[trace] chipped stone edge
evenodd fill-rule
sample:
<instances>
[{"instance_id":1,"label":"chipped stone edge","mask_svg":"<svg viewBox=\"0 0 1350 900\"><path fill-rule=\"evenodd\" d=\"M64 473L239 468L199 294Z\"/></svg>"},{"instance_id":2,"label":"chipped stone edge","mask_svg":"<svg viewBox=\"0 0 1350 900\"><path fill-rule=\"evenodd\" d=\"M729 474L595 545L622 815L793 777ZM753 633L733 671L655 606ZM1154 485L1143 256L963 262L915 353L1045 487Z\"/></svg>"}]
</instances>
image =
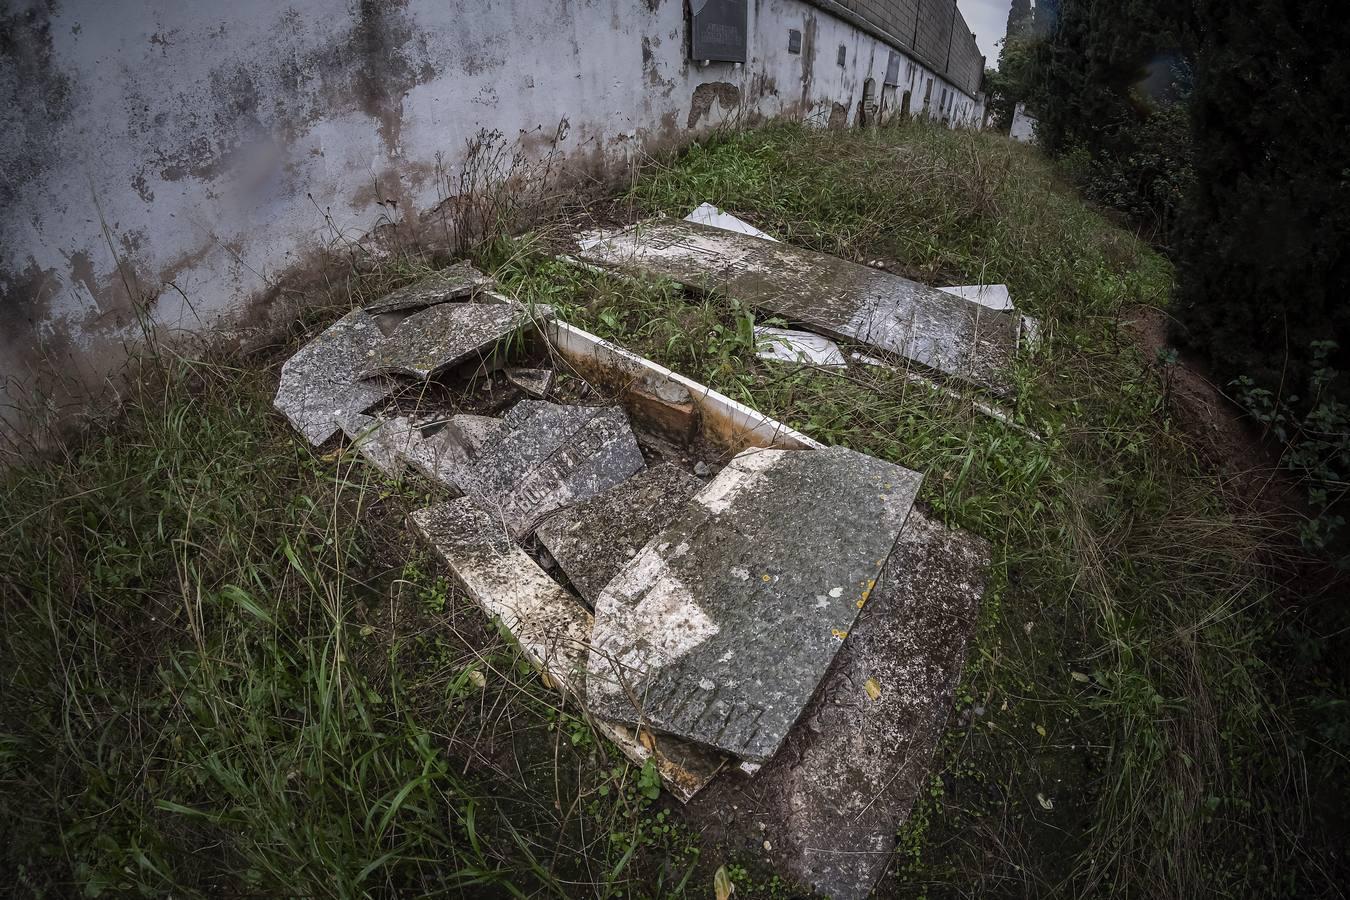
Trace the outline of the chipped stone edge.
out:
<instances>
[{"instance_id":1,"label":"chipped stone edge","mask_svg":"<svg viewBox=\"0 0 1350 900\"><path fill-rule=\"evenodd\" d=\"M674 738L641 733L631 727L592 716L587 712L588 718L599 732L614 743L634 764L641 766L651 759L667 790L682 803L687 802L716 777L723 766L695 769L682 765L672 756L662 751L662 744ZM523 641L508 627L521 650L534 667L546 675L550 683L572 698L585 711L584 663L580 669L566 664L565 657L531 641ZM451 558L425 526L425 520L439 507L433 506L414 511L409 517L409 524L443 559L472 598L489 617L499 621L515 614L515 609L486 594L486 587L465 580ZM585 625L585 631L589 635L594 618L584 604L551 579L525 552L512 542L518 563L529 577L518 580L517 587L530 582L556 588L558 598L566 597L574 608L562 610L567 617ZM441 505L472 504L471 498L465 497ZM575 647L582 655L589 650L585 647ZM697 745L688 745L697 752Z\"/></svg>"}]
</instances>

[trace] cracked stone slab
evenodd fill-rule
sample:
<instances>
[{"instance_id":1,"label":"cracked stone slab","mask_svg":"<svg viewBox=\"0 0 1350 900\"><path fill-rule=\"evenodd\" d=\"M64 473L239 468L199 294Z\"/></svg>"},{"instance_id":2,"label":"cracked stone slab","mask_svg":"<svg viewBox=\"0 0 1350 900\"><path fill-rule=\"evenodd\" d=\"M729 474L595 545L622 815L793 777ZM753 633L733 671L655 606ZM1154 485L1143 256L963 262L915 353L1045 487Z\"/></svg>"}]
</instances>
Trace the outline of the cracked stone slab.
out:
<instances>
[{"instance_id":1,"label":"cracked stone slab","mask_svg":"<svg viewBox=\"0 0 1350 900\"><path fill-rule=\"evenodd\" d=\"M592 605L609 582L644 545L677 517L685 505L703 486L703 481L670 464L666 463L643 470L617 486L589 500L563 509L547 518L537 529L536 536L583 598Z\"/></svg>"},{"instance_id":2,"label":"cracked stone slab","mask_svg":"<svg viewBox=\"0 0 1350 900\"><path fill-rule=\"evenodd\" d=\"M578 699L584 695L585 655L594 620L580 600L551 579L515 542L493 510L471 497L464 497L411 513L411 524L447 563L472 600L510 632L527 658L565 692ZM639 765L651 758L666 787L683 802L688 801L723 768L726 758L699 747L666 736L641 735L627 726L599 720L596 727Z\"/></svg>"},{"instance_id":3,"label":"cracked stone slab","mask_svg":"<svg viewBox=\"0 0 1350 900\"><path fill-rule=\"evenodd\" d=\"M313 446L320 446L341 430L340 419L362 413L394 392L396 385L388 379L365 379L364 374L369 356L384 338L373 318L363 310L353 310L303 347L283 365L274 405Z\"/></svg>"},{"instance_id":4,"label":"cracked stone slab","mask_svg":"<svg viewBox=\"0 0 1350 900\"><path fill-rule=\"evenodd\" d=\"M437 426L422 429L422 437L410 446L404 455L405 461L428 479L438 482L459 493L464 493L465 474L486 444L506 433L510 426L503 420L486 416L457 414Z\"/></svg>"},{"instance_id":5,"label":"cracked stone slab","mask_svg":"<svg viewBox=\"0 0 1350 900\"><path fill-rule=\"evenodd\" d=\"M724 291L728 296L805 326L830 338L861 342L1003 394L1010 391L1010 368L1017 349L1017 317L885 272L823 254L678 219L655 219L590 240L577 254L585 262L619 268L633 274L667 277L699 288Z\"/></svg>"},{"instance_id":6,"label":"cracked stone slab","mask_svg":"<svg viewBox=\"0 0 1350 900\"><path fill-rule=\"evenodd\" d=\"M838 345L825 337L807 332L761 326L755 326L754 331L756 339L757 356L763 359L789 363L814 365L828 367L847 367L847 362Z\"/></svg>"},{"instance_id":7,"label":"cracked stone slab","mask_svg":"<svg viewBox=\"0 0 1350 900\"><path fill-rule=\"evenodd\" d=\"M370 462L386 475L397 478L404 471L408 458L416 453L423 439L421 427L408 417L398 416L386 419L358 413L340 418L339 425L353 445Z\"/></svg>"},{"instance_id":8,"label":"cracked stone slab","mask_svg":"<svg viewBox=\"0 0 1350 900\"><path fill-rule=\"evenodd\" d=\"M495 280L466 263L461 262L436 272L413 284L399 289L365 305L365 309L372 314L405 310L469 298L477 291L492 288L495 284Z\"/></svg>"},{"instance_id":9,"label":"cracked stone slab","mask_svg":"<svg viewBox=\"0 0 1350 900\"><path fill-rule=\"evenodd\" d=\"M515 537L525 537L544 516L565 506L588 499L617 485L646 466L625 412L618 406L592 407L563 405L524 399L502 417L511 429L500 434L462 474L463 490L479 497L497 513Z\"/></svg>"},{"instance_id":10,"label":"cracked stone slab","mask_svg":"<svg viewBox=\"0 0 1350 900\"><path fill-rule=\"evenodd\" d=\"M950 530L916 508L911 515L872 596L802 718L778 754L752 778L732 772L697 799L687 811L698 828L767 858L777 871L837 900L862 900L870 894L893 857L897 833L929 782L931 758L942 737L986 583L990 554L988 542L965 532Z\"/></svg>"},{"instance_id":11,"label":"cracked stone slab","mask_svg":"<svg viewBox=\"0 0 1350 900\"><path fill-rule=\"evenodd\" d=\"M521 309L507 304L447 303L434 306L413 314L399 323L392 332L367 353L365 376L398 374L424 379L471 357L484 354L521 327L524 319Z\"/></svg>"},{"instance_id":12,"label":"cracked stone slab","mask_svg":"<svg viewBox=\"0 0 1350 900\"><path fill-rule=\"evenodd\" d=\"M551 390L554 382L555 374L552 369L524 368L513 367L505 369L505 375L508 381L529 396L535 399L545 399Z\"/></svg>"},{"instance_id":13,"label":"cracked stone slab","mask_svg":"<svg viewBox=\"0 0 1350 900\"><path fill-rule=\"evenodd\" d=\"M588 665L588 702L597 713L712 746L756 763L771 758L811 698L866 600L908 517L921 481L920 474L841 447L821 450L744 450L688 503L677 520L649 542L606 587L596 602L596 623Z\"/></svg>"}]
</instances>

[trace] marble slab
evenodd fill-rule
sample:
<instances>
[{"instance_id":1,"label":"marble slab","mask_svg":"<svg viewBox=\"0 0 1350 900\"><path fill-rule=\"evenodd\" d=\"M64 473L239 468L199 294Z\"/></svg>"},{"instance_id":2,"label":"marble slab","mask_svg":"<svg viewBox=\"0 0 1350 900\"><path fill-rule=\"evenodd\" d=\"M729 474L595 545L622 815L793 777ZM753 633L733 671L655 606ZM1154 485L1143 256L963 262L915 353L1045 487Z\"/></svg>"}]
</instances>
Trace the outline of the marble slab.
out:
<instances>
[{"instance_id":1,"label":"marble slab","mask_svg":"<svg viewBox=\"0 0 1350 900\"><path fill-rule=\"evenodd\" d=\"M592 709L609 718L641 724L760 763L771 758L807 704L869 596L910 512L922 477L917 473L841 447L822 450L747 450L738 455L686 505L679 518L655 537L612 579L596 601L596 621L588 665L588 702Z\"/></svg>"},{"instance_id":2,"label":"marble slab","mask_svg":"<svg viewBox=\"0 0 1350 900\"><path fill-rule=\"evenodd\" d=\"M670 278L696 288L720 292L831 338L861 342L1004 395L1011 391L1011 366L1017 350L1019 323L1013 313L988 309L975 302L888 273L824 254L678 219L651 220L591 239L577 254L583 262L617 268L632 274Z\"/></svg>"},{"instance_id":3,"label":"marble slab","mask_svg":"<svg viewBox=\"0 0 1350 900\"><path fill-rule=\"evenodd\" d=\"M361 310L353 310L296 352L282 367L274 405L313 446L320 446L341 430L340 420L365 411L394 392L397 384L387 379L366 379L365 373L370 357L384 338L373 317Z\"/></svg>"},{"instance_id":4,"label":"marble slab","mask_svg":"<svg viewBox=\"0 0 1350 900\"><path fill-rule=\"evenodd\" d=\"M641 471L619 485L591 499L563 509L548 517L536 530L537 539L559 566L582 598L592 605L608 583L647 542L679 516L685 505L703 486L702 480L667 462Z\"/></svg>"}]
</instances>

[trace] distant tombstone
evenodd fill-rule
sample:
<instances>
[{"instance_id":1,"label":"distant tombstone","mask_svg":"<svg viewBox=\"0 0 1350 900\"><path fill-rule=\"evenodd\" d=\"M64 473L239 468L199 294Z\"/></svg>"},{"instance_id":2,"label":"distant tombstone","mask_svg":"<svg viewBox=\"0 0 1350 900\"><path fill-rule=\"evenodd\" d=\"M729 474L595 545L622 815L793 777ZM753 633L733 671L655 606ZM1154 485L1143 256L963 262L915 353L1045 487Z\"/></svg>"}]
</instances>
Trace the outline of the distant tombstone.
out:
<instances>
[{"instance_id":1,"label":"distant tombstone","mask_svg":"<svg viewBox=\"0 0 1350 900\"><path fill-rule=\"evenodd\" d=\"M899 76L901 57L898 53L891 51L889 55L888 65L883 84L895 86L899 84Z\"/></svg>"},{"instance_id":2,"label":"distant tombstone","mask_svg":"<svg viewBox=\"0 0 1350 900\"><path fill-rule=\"evenodd\" d=\"M743 63L747 61L747 0L691 0L691 58L696 60Z\"/></svg>"}]
</instances>

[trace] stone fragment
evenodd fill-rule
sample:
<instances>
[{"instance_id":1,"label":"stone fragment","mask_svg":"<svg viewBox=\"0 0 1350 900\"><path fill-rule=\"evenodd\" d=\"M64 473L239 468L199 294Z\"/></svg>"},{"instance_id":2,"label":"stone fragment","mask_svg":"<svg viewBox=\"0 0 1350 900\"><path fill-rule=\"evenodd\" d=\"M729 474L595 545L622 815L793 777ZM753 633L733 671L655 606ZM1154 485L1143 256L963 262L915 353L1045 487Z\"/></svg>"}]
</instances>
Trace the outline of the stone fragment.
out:
<instances>
[{"instance_id":1,"label":"stone fragment","mask_svg":"<svg viewBox=\"0 0 1350 900\"><path fill-rule=\"evenodd\" d=\"M969 300L989 309L1004 311L1015 309L1006 284L994 284L992 285L975 285L955 286L938 288L940 291Z\"/></svg>"},{"instance_id":2,"label":"stone fragment","mask_svg":"<svg viewBox=\"0 0 1350 900\"><path fill-rule=\"evenodd\" d=\"M592 604L612 578L648 541L672 522L703 484L699 479L668 463L645 469L619 485L591 499L558 511L545 520L536 531L537 539L559 565L571 583L586 601Z\"/></svg>"},{"instance_id":3,"label":"stone fragment","mask_svg":"<svg viewBox=\"0 0 1350 900\"><path fill-rule=\"evenodd\" d=\"M771 758L811 697L868 597L909 513L922 477L916 473L840 447L822 450L748 450L741 453L688 503L677 520L650 541L609 583L596 601L596 623L588 666L588 699L596 713L709 745L757 763Z\"/></svg>"},{"instance_id":4,"label":"stone fragment","mask_svg":"<svg viewBox=\"0 0 1350 900\"><path fill-rule=\"evenodd\" d=\"M826 338L808 332L757 326L753 329L756 337L757 356L763 359L798 364L804 364L828 367L845 367L847 363L838 345Z\"/></svg>"},{"instance_id":5,"label":"stone fragment","mask_svg":"<svg viewBox=\"0 0 1350 900\"><path fill-rule=\"evenodd\" d=\"M413 284L397 290L365 305L365 309L372 314L417 308L471 297L476 291L494 286L495 282L492 278L481 273L468 263L461 262L436 272Z\"/></svg>"},{"instance_id":6,"label":"stone fragment","mask_svg":"<svg viewBox=\"0 0 1350 900\"><path fill-rule=\"evenodd\" d=\"M611 266L630 273L667 277L698 288L721 291L752 306L800 323L827 337L866 343L1003 394L1010 391L1010 368L1017 349L1018 324L1014 316L885 272L819 253L676 219L656 219L614 232L579 252L582 261Z\"/></svg>"},{"instance_id":7,"label":"stone fragment","mask_svg":"<svg viewBox=\"0 0 1350 900\"><path fill-rule=\"evenodd\" d=\"M484 416L457 414L437 427L423 429L423 438L408 449L406 461L427 478L441 483L459 493L464 493L464 474L488 442L497 438L509 430L509 424L500 419Z\"/></svg>"},{"instance_id":8,"label":"stone fragment","mask_svg":"<svg viewBox=\"0 0 1350 900\"><path fill-rule=\"evenodd\" d=\"M565 692L578 699L584 695L585 647L593 626L591 614L576 597L552 580L514 541L494 512L474 498L466 497L411 513L411 523L447 563L470 597L512 634L527 658ZM721 755L671 737L647 735L645 743L635 729L598 719L595 726L639 765L651 758L666 787L682 802L688 801L718 773L726 761Z\"/></svg>"},{"instance_id":9,"label":"stone fragment","mask_svg":"<svg viewBox=\"0 0 1350 900\"><path fill-rule=\"evenodd\" d=\"M365 380L364 373L369 356L384 337L371 316L361 310L353 310L304 346L283 365L274 405L313 446L321 445L340 431L339 419L364 411L393 393L396 387L392 381L381 379Z\"/></svg>"},{"instance_id":10,"label":"stone fragment","mask_svg":"<svg viewBox=\"0 0 1350 900\"><path fill-rule=\"evenodd\" d=\"M396 477L402 473L410 456L415 454L422 441L422 431L409 417L401 416L385 419L362 414L354 414L340 419L339 425L353 445L369 461L387 476Z\"/></svg>"},{"instance_id":11,"label":"stone fragment","mask_svg":"<svg viewBox=\"0 0 1350 900\"><path fill-rule=\"evenodd\" d=\"M942 736L985 585L990 555L988 543L968 533L949 530L916 508L911 515L876 588L822 684L780 753L751 778L738 772L730 772L688 808L694 827L715 839L757 850L765 839L771 844L770 860L776 870L836 900L862 900L869 895L892 858L898 831L929 782L931 757Z\"/></svg>"},{"instance_id":12,"label":"stone fragment","mask_svg":"<svg viewBox=\"0 0 1350 900\"><path fill-rule=\"evenodd\" d=\"M777 242L777 239L733 215L725 212L710 203L704 203L692 211L684 220L771 241Z\"/></svg>"},{"instance_id":13,"label":"stone fragment","mask_svg":"<svg viewBox=\"0 0 1350 900\"><path fill-rule=\"evenodd\" d=\"M505 369L505 374L508 381L529 396L536 399L545 399L553 387L554 373L552 369L521 368L513 367Z\"/></svg>"},{"instance_id":14,"label":"stone fragment","mask_svg":"<svg viewBox=\"0 0 1350 900\"><path fill-rule=\"evenodd\" d=\"M523 320L521 310L506 304L448 303L430 307L406 318L369 353L365 374L369 376L395 374L425 379L472 356L484 354L519 328Z\"/></svg>"},{"instance_id":15,"label":"stone fragment","mask_svg":"<svg viewBox=\"0 0 1350 900\"><path fill-rule=\"evenodd\" d=\"M569 406L524 399L503 416L510 428L491 443L463 473L463 491L475 494L491 507L517 538L527 535L543 517L564 506L590 498L618 484L646 466L639 447L622 408Z\"/></svg>"}]
</instances>

